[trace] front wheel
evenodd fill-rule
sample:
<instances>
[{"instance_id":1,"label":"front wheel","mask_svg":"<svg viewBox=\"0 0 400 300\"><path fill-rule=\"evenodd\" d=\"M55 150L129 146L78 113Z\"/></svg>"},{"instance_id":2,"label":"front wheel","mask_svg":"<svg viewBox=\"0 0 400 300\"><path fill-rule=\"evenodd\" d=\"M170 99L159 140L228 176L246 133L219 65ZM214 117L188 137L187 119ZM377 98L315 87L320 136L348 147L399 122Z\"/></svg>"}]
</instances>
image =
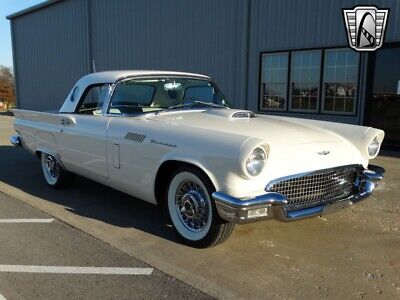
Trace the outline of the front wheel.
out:
<instances>
[{"instance_id":1,"label":"front wheel","mask_svg":"<svg viewBox=\"0 0 400 300\"><path fill-rule=\"evenodd\" d=\"M167 195L167 204L168 210L172 223L178 234L188 245L200 248L204 248L214 246L223 242L229 238L234 228L234 224L223 221L219 216L216 210L214 202L211 195L214 190L213 186L209 179L203 173L196 169L191 167L183 167L176 171L171 177Z\"/></svg>"},{"instance_id":2,"label":"front wheel","mask_svg":"<svg viewBox=\"0 0 400 300\"><path fill-rule=\"evenodd\" d=\"M62 167L55 157L49 154L41 152L41 162L43 174L47 184L54 188L61 188L66 187L72 184L74 178L73 174L66 171Z\"/></svg>"}]
</instances>

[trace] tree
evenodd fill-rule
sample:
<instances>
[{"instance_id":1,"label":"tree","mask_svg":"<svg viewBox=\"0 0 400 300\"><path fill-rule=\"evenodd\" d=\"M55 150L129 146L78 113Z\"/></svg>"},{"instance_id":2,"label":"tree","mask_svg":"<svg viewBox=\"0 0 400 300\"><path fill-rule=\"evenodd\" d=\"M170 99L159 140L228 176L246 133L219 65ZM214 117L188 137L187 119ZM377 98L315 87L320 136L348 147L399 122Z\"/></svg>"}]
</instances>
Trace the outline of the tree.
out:
<instances>
[{"instance_id":1,"label":"tree","mask_svg":"<svg viewBox=\"0 0 400 300\"><path fill-rule=\"evenodd\" d=\"M7 106L14 105L15 105L15 92L14 77L13 73L10 68L0 65L0 101L3 102L7 103Z\"/></svg>"}]
</instances>

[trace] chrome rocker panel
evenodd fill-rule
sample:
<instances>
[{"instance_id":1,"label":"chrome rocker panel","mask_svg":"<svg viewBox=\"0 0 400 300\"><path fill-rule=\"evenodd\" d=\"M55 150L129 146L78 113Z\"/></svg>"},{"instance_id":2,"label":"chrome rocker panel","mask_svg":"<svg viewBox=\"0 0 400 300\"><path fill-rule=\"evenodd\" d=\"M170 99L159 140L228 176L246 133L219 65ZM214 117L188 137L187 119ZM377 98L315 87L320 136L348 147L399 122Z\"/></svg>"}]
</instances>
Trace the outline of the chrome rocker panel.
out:
<instances>
[{"instance_id":1,"label":"chrome rocker panel","mask_svg":"<svg viewBox=\"0 0 400 300\"><path fill-rule=\"evenodd\" d=\"M218 212L221 218L229 222L241 224L270 219L276 219L285 222L298 220L302 219L331 213L353 205L359 202L369 196L375 188L375 183L383 179L382 173L375 171L379 168L374 167L375 170L363 170L355 181L355 185L357 189L356 193L344 199L338 200L335 202L314 207L288 212L283 211L283 205L288 204L288 199L282 194L274 192L267 192L266 194L250 199L242 200L231 196L221 192L214 192L212 195L215 201ZM253 212L258 211L262 213L266 211L265 215L257 216L251 215L249 218L249 211Z\"/></svg>"}]
</instances>

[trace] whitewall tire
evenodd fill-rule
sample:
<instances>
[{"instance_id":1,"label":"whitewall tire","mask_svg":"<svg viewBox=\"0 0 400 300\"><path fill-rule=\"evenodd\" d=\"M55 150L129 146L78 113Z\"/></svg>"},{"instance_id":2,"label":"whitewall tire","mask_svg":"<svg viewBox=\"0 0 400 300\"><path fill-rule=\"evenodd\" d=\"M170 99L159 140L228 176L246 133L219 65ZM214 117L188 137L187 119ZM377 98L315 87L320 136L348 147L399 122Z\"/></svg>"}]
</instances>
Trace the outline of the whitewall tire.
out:
<instances>
[{"instance_id":1,"label":"whitewall tire","mask_svg":"<svg viewBox=\"0 0 400 300\"><path fill-rule=\"evenodd\" d=\"M73 174L70 173L64 170L58 161L55 157L49 154L42 152L41 155L41 163L43 175L45 180L48 185L52 187L57 188L65 187L71 184L73 180Z\"/></svg>"},{"instance_id":2,"label":"whitewall tire","mask_svg":"<svg viewBox=\"0 0 400 300\"><path fill-rule=\"evenodd\" d=\"M199 169L189 167L183 167L175 171L171 176L167 192L167 208L173 226L180 237L188 244L192 246L201 248L213 246L221 243L227 239L233 231L234 224L223 222L219 217L216 211L214 201L211 196L214 189L210 181Z\"/></svg>"}]
</instances>

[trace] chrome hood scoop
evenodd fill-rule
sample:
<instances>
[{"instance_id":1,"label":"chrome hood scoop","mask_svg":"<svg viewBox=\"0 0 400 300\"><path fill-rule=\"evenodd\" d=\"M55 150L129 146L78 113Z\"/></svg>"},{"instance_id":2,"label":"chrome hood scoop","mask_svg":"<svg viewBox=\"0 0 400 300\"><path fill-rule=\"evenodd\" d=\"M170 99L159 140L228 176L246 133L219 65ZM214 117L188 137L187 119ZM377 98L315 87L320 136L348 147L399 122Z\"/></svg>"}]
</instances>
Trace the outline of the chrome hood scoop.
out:
<instances>
[{"instance_id":1,"label":"chrome hood scoop","mask_svg":"<svg viewBox=\"0 0 400 300\"><path fill-rule=\"evenodd\" d=\"M224 117L226 117L230 119L249 119L256 118L257 116L254 112L247 110L241 110L225 109L227 110L220 109L217 109L213 110L208 110L207 113L213 115Z\"/></svg>"}]
</instances>

